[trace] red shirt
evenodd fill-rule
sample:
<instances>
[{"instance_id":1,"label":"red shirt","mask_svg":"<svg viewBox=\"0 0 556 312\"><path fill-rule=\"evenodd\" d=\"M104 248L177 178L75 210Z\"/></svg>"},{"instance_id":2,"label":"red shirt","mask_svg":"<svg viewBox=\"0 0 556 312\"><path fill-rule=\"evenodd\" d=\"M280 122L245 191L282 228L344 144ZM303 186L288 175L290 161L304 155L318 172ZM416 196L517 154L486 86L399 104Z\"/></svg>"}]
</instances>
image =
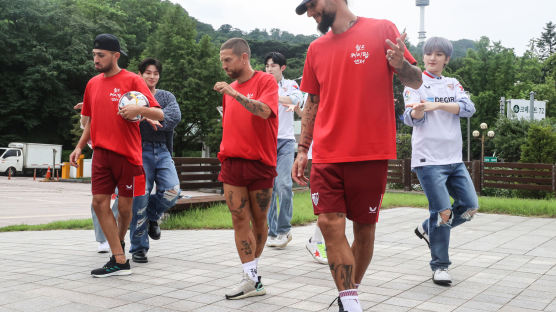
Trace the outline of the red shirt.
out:
<instances>
[{"instance_id":1,"label":"red shirt","mask_svg":"<svg viewBox=\"0 0 556 312\"><path fill-rule=\"evenodd\" d=\"M272 112L271 116L266 120L251 113L231 96L227 95L223 95L223 134L218 157L221 162L228 158L240 158L252 160L258 160L267 165L275 167L277 162L278 100L278 85L275 79L272 75L259 71L255 71L254 75L246 82L239 84L236 79L230 86L243 95L249 98L263 103L269 106Z\"/></svg>"},{"instance_id":2,"label":"red shirt","mask_svg":"<svg viewBox=\"0 0 556 312\"><path fill-rule=\"evenodd\" d=\"M147 97L150 107L160 107L160 106L141 77L124 69L117 74L107 78L102 73L92 78L87 84L83 100L82 115L86 116L90 116L91 124L91 138L93 149L99 147L120 154L126 157L130 163L137 165L142 165L142 154L141 137L139 127L139 122L132 122L124 120L118 113L118 103L122 95L130 91L136 91L140 92Z\"/></svg>"},{"instance_id":3,"label":"red shirt","mask_svg":"<svg viewBox=\"0 0 556 312\"><path fill-rule=\"evenodd\" d=\"M394 24L390 21L365 18L359 17L355 25L342 34L335 34L331 31L310 44L304 68L301 90L308 93L321 96L315 123L313 137L313 163L327 163L350 162L396 158L395 123L395 116L393 90L393 76L394 70L387 62L386 53L389 48L385 40L390 39L395 44L400 35ZM415 60L406 48L405 57L412 64Z\"/></svg>"}]
</instances>

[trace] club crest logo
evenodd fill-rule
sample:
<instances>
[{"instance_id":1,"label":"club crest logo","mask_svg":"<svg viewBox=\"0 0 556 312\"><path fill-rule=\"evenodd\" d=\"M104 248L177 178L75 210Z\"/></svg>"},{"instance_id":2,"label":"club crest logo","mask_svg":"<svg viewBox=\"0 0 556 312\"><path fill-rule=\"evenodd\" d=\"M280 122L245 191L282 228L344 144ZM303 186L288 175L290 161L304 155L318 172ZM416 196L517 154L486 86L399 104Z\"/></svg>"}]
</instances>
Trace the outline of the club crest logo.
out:
<instances>
[{"instance_id":1,"label":"club crest logo","mask_svg":"<svg viewBox=\"0 0 556 312\"><path fill-rule=\"evenodd\" d=\"M316 193L312 193L311 195L312 201L315 206L317 206L319 201L319 196L318 192Z\"/></svg>"}]
</instances>

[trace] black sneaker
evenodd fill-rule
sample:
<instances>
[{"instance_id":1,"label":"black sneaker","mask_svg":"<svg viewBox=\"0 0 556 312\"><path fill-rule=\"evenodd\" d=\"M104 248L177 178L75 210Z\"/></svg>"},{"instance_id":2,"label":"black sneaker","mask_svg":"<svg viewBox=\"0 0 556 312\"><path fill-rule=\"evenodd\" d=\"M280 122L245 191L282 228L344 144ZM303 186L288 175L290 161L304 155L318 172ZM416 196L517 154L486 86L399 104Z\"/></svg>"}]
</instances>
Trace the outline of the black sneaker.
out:
<instances>
[{"instance_id":1,"label":"black sneaker","mask_svg":"<svg viewBox=\"0 0 556 312\"><path fill-rule=\"evenodd\" d=\"M133 262L140 263L147 263L148 261L148 259L143 249L132 254L132 258Z\"/></svg>"},{"instance_id":2,"label":"black sneaker","mask_svg":"<svg viewBox=\"0 0 556 312\"><path fill-rule=\"evenodd\" d=\"M149 237L154 240L159 240L161 236L161 230L157 221L153 221L149 220L148 233Z\"/></svg>"},{"instance_id":3,"label":"black sneaker","mask_svg":"<svg viewBox=\"0 0 556 312\"><path fill-rule=\"evenodd\" d=\"M335 298L331 303L328 308L329 310L330 308L334 303L335 302L337 301L339 309L338 311L341 312L346 312L346 310L344 310L343 305L339 296Z\"/></svg>"},{"instance_id":4,"label":"black sneaker","mask_svg":"<svg viewBox=\"0 0 556 312\"><path fill-rule=\"evenodd\" d=\"M115 261L115 256L111 256L109 261L101 268L97 269L91 271L91 275L94 277L106 277L115 275L116 276L129 275L132 273L130 267L129 260L127 260L125 264L120 264Z\"/></svg>"}]
</instances>

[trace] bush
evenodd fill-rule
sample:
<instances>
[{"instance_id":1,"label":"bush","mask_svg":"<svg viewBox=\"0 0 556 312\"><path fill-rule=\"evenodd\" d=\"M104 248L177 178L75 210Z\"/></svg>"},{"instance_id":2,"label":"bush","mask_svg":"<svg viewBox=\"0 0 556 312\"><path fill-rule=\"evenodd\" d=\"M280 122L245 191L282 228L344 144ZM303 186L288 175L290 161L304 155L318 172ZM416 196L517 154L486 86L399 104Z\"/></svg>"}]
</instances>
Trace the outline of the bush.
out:
<instances>
[{"instance_id":1,"label":"bush","mask_svg":"<svg viewBox=\"0 0 556 312\"><path fill-rule=\"evenodd\" d=\"M547 121L544 122L532 123L528 131L526 143L521 146L521 162L530 163L543 163L554 164L556 161L556 129Z\"/></svg>"},{"instance_id":2,"label":"bush","mask_svg":"<svg viewBox=\"0 0 556 312\"><path fill-rule=\"evenodd\" d=\"M494 130L496 134L493 140L498 157L502 159L506 162L518 162L521 157L521 146L527 142L527 133L531 122L522 119L520 120L513 120L503 117L496 122Z\"/></svg>"}]
</instances>

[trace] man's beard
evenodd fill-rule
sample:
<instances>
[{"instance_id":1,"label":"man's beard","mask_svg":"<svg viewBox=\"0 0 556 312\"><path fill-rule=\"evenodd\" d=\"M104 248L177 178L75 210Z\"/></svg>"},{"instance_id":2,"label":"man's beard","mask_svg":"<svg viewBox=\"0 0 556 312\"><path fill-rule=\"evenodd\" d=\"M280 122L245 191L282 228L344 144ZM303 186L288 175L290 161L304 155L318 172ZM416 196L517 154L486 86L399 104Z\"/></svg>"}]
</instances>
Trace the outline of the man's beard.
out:
<instances>
[{"instance_id":1,"label":"man's beard","mask_svg":"<svg viewBox=\"0 0 556 312\"><path fill-rule=\"evenodd\" d=\"M242 72L242 70L233 70L225 73L227 73L227 74L231 79L235 79L239 78Z\"/></svg>"},{"instance_id":2,"label":"man's beard","mask_svg":"<svg viewBox=\"0 0 556 312\"><path fill-rule=\"evenodd\" d=\"M105 73L111 71L113 69L113 65L111 64L108 65L104 67L96 67L95 65L95 70L100 73Z\"/></svg>"},{"instance_id":3,"label":"man's beard","mask_svg":"<svg viewBox=\"0 0 556 312\"><path fill-rule=\"evenodd\" d=\"M326 34L335 21L335 17L336 13L335 12L331 13L324 12L322 15L321 21L322 22L318 23L317 28L322 34Z\"/></svg>"}]
</instances>

